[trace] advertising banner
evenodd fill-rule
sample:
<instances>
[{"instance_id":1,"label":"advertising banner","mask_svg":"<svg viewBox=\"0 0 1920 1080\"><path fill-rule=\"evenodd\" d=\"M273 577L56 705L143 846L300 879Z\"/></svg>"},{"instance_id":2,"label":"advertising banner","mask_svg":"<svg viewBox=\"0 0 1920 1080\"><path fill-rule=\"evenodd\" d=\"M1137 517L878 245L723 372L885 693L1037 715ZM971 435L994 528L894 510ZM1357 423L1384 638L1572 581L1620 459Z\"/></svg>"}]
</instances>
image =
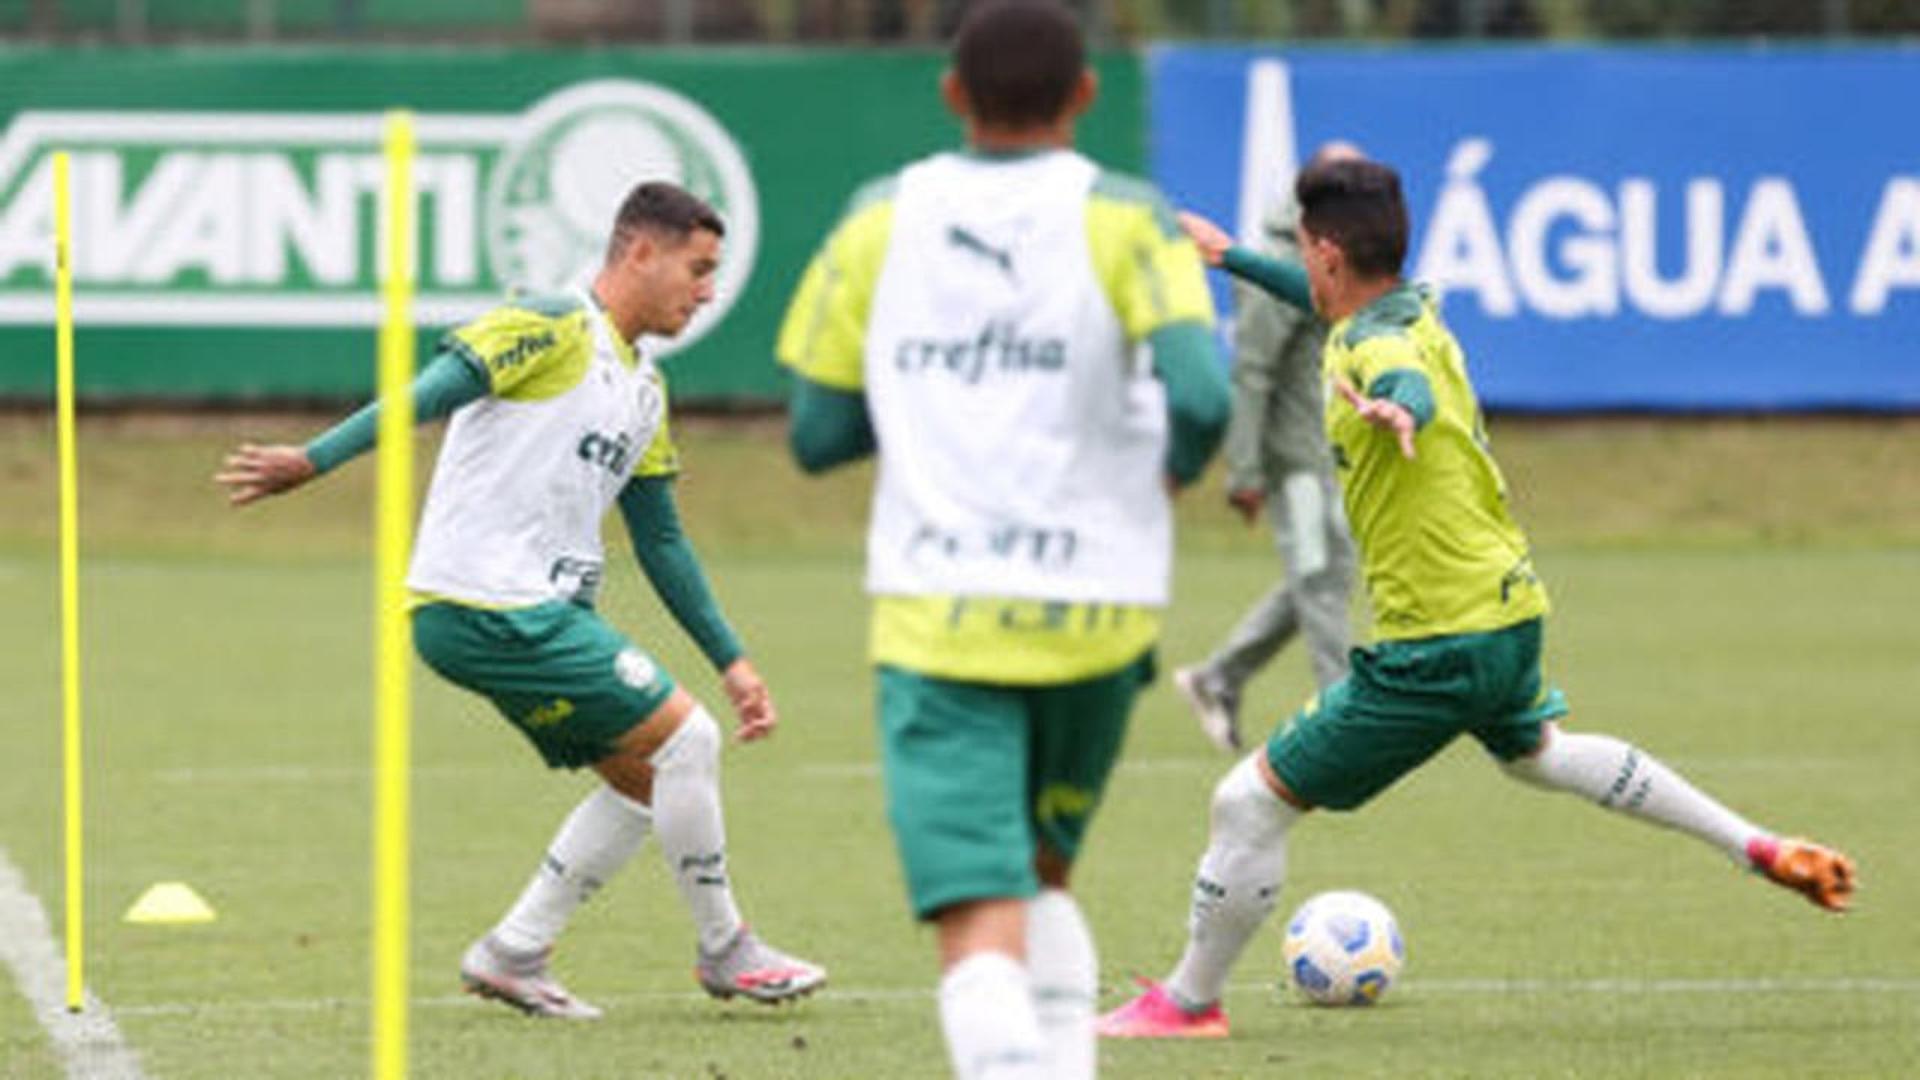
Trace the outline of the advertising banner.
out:
<instances>
[{"instance_id":1,"label":"advertising banner","mask_svg":"<svg viewBox=\"0 0 1920 1080\"><path fill-rule=\"evenodd\" d=\"M1906 104L1920 99L1920 50L1758 46L1714 48L1472 48L1437 50L1310 50L1166 47L1150 55L1152 173L1174 198L1246 234L1309 154L1329 139L1348 139L1401 172L1414 225L1407 272L1442 292L1445 318L1462 341L1487 405L1532 410L1650 409L1720 411L1920 408L1920 166Z\"/></svg>"},{"instance_id":2,"label":"advertising banner","mask_svg":"<svg viewBox=\"0 0 1920 1080\"><path fill-rule=\"evenodd\" d=\"M678 400L777 401L783 387L771 358L778 318L806 260L857 185L918 155L959 143L959 128L937 97L945 56L928 52L459 49L158 50L34 49L0 51L0 397L35 400L52 392L52 152L72 153L80 393L86 396L234 400L355 397L370 389L377 295L381 112L399 106L416 111L419 240L416 273L422 344L516 290L548 292L583 280L599 264L617 202L641 178L673 179L712 202L729 224L718 298L676 342L661 343ZM1142 169L1143 95L1138 59L1120 53L1096 58L1104 94L1082 129L1083 147L1119 169Z\"/></svg>"}]
</instances>

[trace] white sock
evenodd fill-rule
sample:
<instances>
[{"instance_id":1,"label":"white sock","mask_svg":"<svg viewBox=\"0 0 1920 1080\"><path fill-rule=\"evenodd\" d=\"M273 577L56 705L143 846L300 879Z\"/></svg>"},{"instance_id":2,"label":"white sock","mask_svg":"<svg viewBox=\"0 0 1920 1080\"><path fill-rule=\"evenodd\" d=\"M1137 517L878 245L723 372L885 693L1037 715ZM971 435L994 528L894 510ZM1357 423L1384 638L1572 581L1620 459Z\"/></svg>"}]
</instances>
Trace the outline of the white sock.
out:
<instances>
[{"instance_id":1,"label":"white sock","mask_svg":"<svg viewBox=\"0 0 1920 1080\"><path fill-rule=\"evenodd\" d=\"M1098 989L1098 967L1094 939L1074 899L1062 889L1044 889L1028 906L1027 940L1028 966L1040 1033L1046 1045L1048 1075L1056 1080L1091 1080L1096 1074L1095 1006Z\"/></svg>"},{"instance_id":2,"label":"white sock","mask_svg":"<svg viewBox=\"0 0 1920 1080\"><path fill-rule=\"evenodd\" d=\"M962 959L946 972L939 985L939 1013L956 1078L960 1080L1049 1080L1046 1051L1036 1015L1028 973L1016 959L999 952L977 952Z\"/></svg>"},{"instance_id":3,"label":"white sock","mask_svg":"<svg viewBox=\"0 0 1920 1080\"><path fill-rule=\"evenodd\" d=\"M570 814L556 834L543 861L512 908L494 930L495 937L509 949L523 954L552 947L575 909L602 886L636 853L648 834L652 816L647 808L602 784L589 793Z\"/></svg>"},{"instance_id":4,"label":"white sock","mask_svg":"<svg viewBox=\"0 0 1920 1080\"><path fill-rule=\"evenodd\" d=\"M1300 813L1277 797L1264 781L1254 755L1238 763L1218 784L1213 795L1209 846L1199 863L1190 912L1188 946L1164 987L1184 1007L1197 1010L1219 1001L1233 965L1276 904L1286 867L1285 835Z\"/></svg>"},{"instance_id":5,"label":"white sock","mask_svg":"<svg viewBox=\"0 0 1920 1080\"><path fill-rule=\"evenodd\" d=\"M1613 810L1688 833L1716 846L1746 867L1748 842L1768 834L1696 788L1652 756L1616 738L1598 734L1574 733L1554 729L1542 751L1533 756L1503 763L1504 770L1513 777L1534 786L1579 794Z\"/></svg>"},{"instance_id":6,"label":"white sock","mask_svg":"<svg viewBox=\"0 0 1920 1080\"><path fill-rule=\"evenodd\" d=\"M676 732L651 756L654 768L653 811L655 826L666 861L694 921L702 951L713 954L730 942L742 924L732 893L726 867L724 824L718 786L718 764L721 736L718 726L704 708L696 705Z\"/></svg>"}]
</instances>

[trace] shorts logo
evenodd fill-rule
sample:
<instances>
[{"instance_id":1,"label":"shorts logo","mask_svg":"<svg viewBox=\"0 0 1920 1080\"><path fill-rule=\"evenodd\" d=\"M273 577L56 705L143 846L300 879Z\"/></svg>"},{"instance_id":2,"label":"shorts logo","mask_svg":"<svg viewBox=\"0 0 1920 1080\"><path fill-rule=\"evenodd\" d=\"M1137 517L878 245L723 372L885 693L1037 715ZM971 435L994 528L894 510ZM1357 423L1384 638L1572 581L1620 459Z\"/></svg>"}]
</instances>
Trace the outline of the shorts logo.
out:
<instances>
[{"instance_id":1,"label":"shorts logo","mask_svg":"<svg viewBox=\"0 0 1920 1080\"><path fill-rule=\"evenodd\" d=\"M624 683L636 689L647 689L656 681L658 674L657 665L642 652L636 648L628 648L619 653L614 661L614 669L617 676Z\"/></svg>"},{"instance_id":2,"label":"shorts logo","mask_svg":"<svg viewBox=\"0 0 1920 1080\"><path fill-rule=\"evenodd\" d=\"M1084 788L1063 783L1050 785L1042 790L1036 800L1035 817L1043 822L1067 818L1084 818L1091 813L1097 801L1095 793Z\"/></svg>"},{"instance_id":3,"label":"shorts logo","mask_svg":"<svg viewBox=\"0 0 1920 1080\"><path fill-rule=\"evenodd\" d=\"M559 698L550 703L536 707L527 714L525 721L527 727L537 729L555 726L574 714L575 706L569 699Z\"/></svg>"}]
</instances>

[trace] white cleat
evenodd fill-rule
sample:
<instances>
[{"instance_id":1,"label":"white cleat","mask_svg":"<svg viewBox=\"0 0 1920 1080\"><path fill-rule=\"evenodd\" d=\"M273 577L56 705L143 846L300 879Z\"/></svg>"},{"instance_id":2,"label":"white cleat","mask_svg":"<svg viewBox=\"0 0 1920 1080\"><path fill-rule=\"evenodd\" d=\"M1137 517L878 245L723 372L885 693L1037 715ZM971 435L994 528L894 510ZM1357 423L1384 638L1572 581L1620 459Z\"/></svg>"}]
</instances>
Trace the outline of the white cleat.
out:
<instances>
[{"instance_id":1,"label":"white cleat","mask_svg":"<svg viewBox=\"0 0 1920 1080\"><path fill-rule=\"evenodd\" d=\"M531 1016L575 1020L594 1020L602 1017L603 1010L577 998L549 974L548 963L552 952L550 948L527 954L514 954L489 934L471 944L461 962L461 978L466 991L482 998L496 1000Z\"/></svg>"},{"instance_id":2,"label":"white cleat","mask_svg":"<svg viewBox=\"0 0 1920 1080\"><path fill-rule=\"evenodd\" d=\"M1175 687L1193 711L1204 735L1221 751L1230 754L1239 752L1242 745L1238 721L1238 695L1224 688L1199 665L1178 668L1172 675Z\"/></svg>"},{"instance_id":3,"label":"white cleat","mask_svg":"<svg viewBox=\"0 0 1920 1080\"><path fill-rule=\"evenodd\" d=\"M765 1004L774 1004L803 997L824 985L828 974L822 967L786 954L766 944L743 925L732 940L716 954L699 953L696 976L701 986L712 996L724 1000L740 995Z\"/></svg>"}]
</instances>

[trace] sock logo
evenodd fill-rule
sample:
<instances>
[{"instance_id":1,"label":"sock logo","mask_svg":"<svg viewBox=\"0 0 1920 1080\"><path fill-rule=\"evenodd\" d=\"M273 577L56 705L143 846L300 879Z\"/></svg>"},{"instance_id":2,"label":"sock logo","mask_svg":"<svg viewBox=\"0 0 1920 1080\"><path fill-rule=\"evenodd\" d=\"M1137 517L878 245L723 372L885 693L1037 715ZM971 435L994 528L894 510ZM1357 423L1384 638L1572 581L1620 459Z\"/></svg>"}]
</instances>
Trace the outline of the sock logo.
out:
<instances>
[{"instance_id":1,"label":"sock logo","mask_svg":"<svg viewBox=\"0 0 1920 1080\"><path fill-rule=\"evenodd\" d=\"M1600 806L1613 807L1630 786L1639 770L1641 757L1637 748L1630 747L1618 773L1606 793L1600 800ZM1647 786L1644 782L1627 805L1636 807L1645 798Z\"/></svg>"},{"instance_id":2,"label":"sock logo","mask_svg":"<svg viewBox=\"0 0 1920 1080\"><path fill-rule=\"evenodd\" d=\"M678 872L685 875L691 872L691 880L697 885L723 887L728 883L725 873L725 851L701 853L684 856L677 863Z\"/></svg>"}]
</instances>

